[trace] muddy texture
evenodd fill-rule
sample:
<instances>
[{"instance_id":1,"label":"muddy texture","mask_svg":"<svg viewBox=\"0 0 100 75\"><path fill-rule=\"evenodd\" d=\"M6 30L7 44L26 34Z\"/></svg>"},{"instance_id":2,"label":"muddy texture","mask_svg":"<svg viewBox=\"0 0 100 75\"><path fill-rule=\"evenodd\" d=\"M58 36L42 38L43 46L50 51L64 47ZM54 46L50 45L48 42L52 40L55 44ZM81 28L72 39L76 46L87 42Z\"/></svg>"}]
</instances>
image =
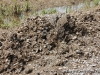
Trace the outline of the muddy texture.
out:
<instances>
[{"instance_id":1,"label":"muddy texture","mask_svg":"<svg viewBox=\"0 0 100 75\"><path fill-rule=\"evenodd\" d=\"M74 15L64 14L57 14L41 16L34 17L28 18L26 22L21 25L14 31L5 31L0 33L0 73L4 75L28 75L26 74L33 75L65 75L72 74L76 75L80 74L91 75L91 74L95 75L100 74L100 10L99 12L100 9L99 9L94 12L89 12L83 13L81 12L73 16Z\"/></svg>"}]
</instances>

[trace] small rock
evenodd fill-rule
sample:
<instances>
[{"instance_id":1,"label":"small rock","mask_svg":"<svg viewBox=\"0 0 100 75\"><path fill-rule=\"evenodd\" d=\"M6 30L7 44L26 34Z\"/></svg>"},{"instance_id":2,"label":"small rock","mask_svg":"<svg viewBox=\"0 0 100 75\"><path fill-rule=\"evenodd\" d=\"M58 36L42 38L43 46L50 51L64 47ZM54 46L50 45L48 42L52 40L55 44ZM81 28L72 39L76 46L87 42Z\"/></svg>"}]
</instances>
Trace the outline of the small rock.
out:
<instances>
[{"instance_id":1,"label":"small rock","mask_svg":"<svg viewBox=\"0 0 100 75\"><path fill-rule=\"evenodd\" d=\"M40 73L37 73L37 75L40 75Z\"/></svg>"},{"instance_id":2,"label":"small rock","mask_svg":"<svg viewBox=\"0 0 100 75\"><path fill-rule=\"evenodd\" d=\"M25 72L27 74L32 73L33 69L33 68L28 69L30 68L26 69Z\"/></svg>"},{"instance_id":3,"label":"small rock","mask_svg":"<svg viewBox=\"0 0 100 75\"><path fill-rule=\"evenodd\" d=\"M93 64L90 66L95 67L97 66L97 64Z\"/></svg>"},{"instance_id":4,"label":"small rock","mask_svg":"<svg viewBox=\"0 0 100 75\"><path fill-rule=\"evenodd\" d=\"M85 54L80 50L76 50L76 53L79 54Z\"/></svg>"},{"instance_id":5,"label":"small rock","mask_svg":"<svg viewBox=\"0 0 100 75\"><path fill-rule=\"evenodd\" d=\"M2 43L0 41L0 46L2 46Z\"/></svg>"},{"instance_id":6,"label":"small rock","mask_svg":"<svg viewBox=\"0 0 100 75\"><path fill-rule=\"evenodd\" d=\"M77 36L75 36L72 38L73 40L77 39Z\"/></svg>"}]
</instances>

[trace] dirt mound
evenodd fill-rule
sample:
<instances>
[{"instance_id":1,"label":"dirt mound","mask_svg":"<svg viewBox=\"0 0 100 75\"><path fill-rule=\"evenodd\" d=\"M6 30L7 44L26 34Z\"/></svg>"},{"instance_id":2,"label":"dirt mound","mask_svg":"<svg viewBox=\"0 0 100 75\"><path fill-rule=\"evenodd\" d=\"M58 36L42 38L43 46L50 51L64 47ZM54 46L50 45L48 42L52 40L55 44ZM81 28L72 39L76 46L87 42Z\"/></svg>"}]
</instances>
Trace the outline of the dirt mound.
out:
<instances>
[{"instance_id":1,"label":"dirt mound","mask_svg":"<svg viewBox=\"0 0 100 75\"><path fill-rule=\"evenodd\" d=\"M91 73L95 74L94 70L96 70L96 73L98 73L100 66L100 41L100 12L98 11L95 12L85 13L78 13L78 15L73 16L66 14L59 14L42 16L42 17L39 16L31 18L28 18L27 21L20 26L19 26L17 30L13 32L12 30L11 32L9 31L1 32L0 43L0 73L6 75L7 73L10 74L29 74L29 73L33 75L65 75L70 73L77 74L83 73L87 74L86 73L92 74Z\"/></svg>"}]
</instances>

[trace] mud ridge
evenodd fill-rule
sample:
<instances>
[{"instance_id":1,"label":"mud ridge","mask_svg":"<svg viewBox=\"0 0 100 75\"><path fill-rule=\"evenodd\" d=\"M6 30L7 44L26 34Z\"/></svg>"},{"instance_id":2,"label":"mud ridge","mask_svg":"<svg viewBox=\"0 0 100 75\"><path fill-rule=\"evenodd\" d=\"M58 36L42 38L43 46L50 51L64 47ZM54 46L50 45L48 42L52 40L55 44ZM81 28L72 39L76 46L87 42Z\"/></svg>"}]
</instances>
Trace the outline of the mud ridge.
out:
<instances>
[{"instance_id":1,"label":"mud ridge","mask_svg":"<svg viewBox=\"0 0 100 75\"><path fill-rule=\"evenodd\" d=\"M74 16L67 14L57 14L41 16L33 17L32 18L28 18L26 22L21 25L13 32L2 32L0 36L0 73L3 74L7 75L8 74L20 74L45 75L65 75L66 71L69 70L79 70L79 71L84 69L85 70L92 70L97 69L97 71L100 67L100 44L99 46L100 40L100 11L94 11L96 12L82 13L78 13L78 15L74 15ZM69 73L68 71L67 75Z\"/></svg>"}]
</instances>

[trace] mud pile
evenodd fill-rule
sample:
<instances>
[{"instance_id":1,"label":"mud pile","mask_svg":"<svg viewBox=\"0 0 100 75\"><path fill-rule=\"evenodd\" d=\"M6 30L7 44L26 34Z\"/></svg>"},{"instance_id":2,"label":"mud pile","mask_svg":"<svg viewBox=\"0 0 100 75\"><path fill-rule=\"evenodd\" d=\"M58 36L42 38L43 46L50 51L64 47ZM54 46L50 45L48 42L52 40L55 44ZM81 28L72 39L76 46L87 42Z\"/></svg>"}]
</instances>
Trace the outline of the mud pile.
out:
<instances>
[{"instance_id":1,"label":"mud pile","mask_svg":"<svg viewBox=\"0 0 100 75\"><path fill-rule=\"evenodd\" d=\"M23 75L27 74L41 75L58 75L77 74L81 74L79 73L86 74L97 74L100 68L100 11L98 10L94 12L80 13L79 13L73 16L72 15L64 14L59 14L40 16L29 18L28 18L26 22L21 25L14 31L1 32L0 43L0 73L5 75L10 74L18 74Z\"/></svg>"}]
</instances>

